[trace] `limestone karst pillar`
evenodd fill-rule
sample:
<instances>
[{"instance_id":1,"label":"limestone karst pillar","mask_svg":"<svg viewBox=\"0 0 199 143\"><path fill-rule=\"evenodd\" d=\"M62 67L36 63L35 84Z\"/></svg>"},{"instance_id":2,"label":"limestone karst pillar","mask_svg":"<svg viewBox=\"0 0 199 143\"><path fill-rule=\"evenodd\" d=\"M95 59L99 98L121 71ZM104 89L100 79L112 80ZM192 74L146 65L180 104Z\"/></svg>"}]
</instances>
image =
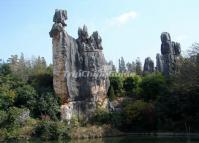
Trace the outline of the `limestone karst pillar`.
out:
<instances>
[{"instance_id":1,"label":"limestone karst pillar","mask_svg":"<svg viewBox=\"0 0 199 143\"><path fill-rule=\"evenodd\" d=\"M169 33L165 32L164 31L161 35L161 39L162 45L161 43L161 48L163 67L163 73L165 77L167 77L176 73L177 69L177 59L179 56L181 52L181 48L179 43L171 41L171 38Z\"/></svg>"},{"instance_id":2,"label":"limestone karst pillar","mask_svg":"<svg viewBox=\"0 0 199 143\"><path fill-rule=\"evenodd\" d=\"M62 104L67 102L68 98L68 91L66 83L65 72L65 57L64 59L66 40L66 34L64 28L66 25L64 21L67 19L67 15L66 11L62 10L56 10L54 16L53 21L54 23L52 28L49 34L52 39L52 43L53 47L52 46L53 56L53 85L56 95L60 97L62 102Z\"/></svg>"},{"instance_id":3,"label":"limestone karst pillar","mask_svg":"<svg viewBox=\"0 0 199 143\"><path fill-rule=\"evenodd\" d=\"M96 31L91 35L88 34L87 27L79 28L78 33L78 38L76 39L67 34L64 28L66 26L65 21L67 18L67 14L65 10L56 10L54 16L53 21L54 23L49 35L52 37L53 51L53 82L54 86L55 94L60 97L62 102L61 111L61 119L70 122L70 118L74 116L86 120L93 115L98 108L108 109L108 100L107 93L109 86L109 79L107 75L109 68L107 68L107 64L105 58L103 54L102 40L98 32ZM84 76L83 73L87 73Z\"/></svg>"},{"instance_id":4,"label":"limestone karst pillar","mask_svg":"<svg viewBox=\"0 0 199 143\"><path fill-rule=\"evenodd\" d=\"M144 65L144 69L143 73L145 74L149 73L153 73L154 71L154 64L153 60L149 57L148 56L145 60Z\"/></svg>"}]
</instances>

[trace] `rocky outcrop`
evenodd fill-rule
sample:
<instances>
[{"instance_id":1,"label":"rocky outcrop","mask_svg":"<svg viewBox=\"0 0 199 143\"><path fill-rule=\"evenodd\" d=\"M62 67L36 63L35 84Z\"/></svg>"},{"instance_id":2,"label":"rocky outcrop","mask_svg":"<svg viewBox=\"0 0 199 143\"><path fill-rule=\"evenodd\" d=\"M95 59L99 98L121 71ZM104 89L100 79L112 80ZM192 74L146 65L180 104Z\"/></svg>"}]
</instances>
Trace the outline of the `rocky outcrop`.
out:
<instances>
[{"instance_id":1,"label":"rocky outcrop","mask_svg":"<svg viewBox=\"0 0 199 143\"><path fill-rule=\"evenodd\" d=\"M163 72L163 66L161 53L160 55L159 52L156 56L156 71L159 72Z\"/></svg>"},{"instance_id":2,"label":"rocky outcrop","mask_svg":"<svg viewBox=\"0 0 199 143\"><path fill-rule=\"evenodd\" d=\"M161 43L162 41L161 48L162 57L163 67L163 73L165 76L169 76L176 73L177 69L177 60L181 52L181 48L180 43L175 42L171 41L171 38L169 33L165 32L164 31L161 35Z\"/></svg>"},{"instance_id":3,"label":"rocky outcrop","mask_svg":"<svg viewBox=\"0 0 199 143\"><path fill-rule=\"evenodd\" d=\"M74 39L74 38L68 35L64 28L66 25L65 21L67 18L67 12L64 10L56 10L54 16L53 21L54 23L50 32L50 37L52 37L53 51L53 80L54 88L56 95L60 97L62 102L62 108L61 106L62 116L62 120L69 120L74 116L85 119L89 118L92 114L97 108L101 108L108 109L108 102L107 93L109 85L108 72L109 74L109 68L106 63L102 50L103 50L102 44L102 39L97 31L93 32L93 34L89 36L88 31L86 26L78 29L78 39Z\"/></svg>"},{"instance_id":4,"label":"rocky outcrop","mask_svg":"<svg viewBox=\"0 0 199 143\"><path fill-rule=\"evenodd\" d=\"M69 44L68 36L64 29L64 26L66 26L65 21L67 19L67 15L66 11L60 10L56 10L54 15L53 20L54 23L50 32L50 37L54 39L52 41L53 49L53 84L56 95L60 97L62 102L63 103L67 102L69 96L65 76L65 57L66 45Z\"/></svg>"},{"instance_id":5,"label":"rocky outcrop","mask_svg":"<svg viewBox=\"0 0 199 143\"><path fill-rule=\"evenodd\" d=\"M143 73L145 74L154 72L154 64L153 60L149 57L148 56L145 60L144 66L144 70Z\"/></svg>"}]
</instances>

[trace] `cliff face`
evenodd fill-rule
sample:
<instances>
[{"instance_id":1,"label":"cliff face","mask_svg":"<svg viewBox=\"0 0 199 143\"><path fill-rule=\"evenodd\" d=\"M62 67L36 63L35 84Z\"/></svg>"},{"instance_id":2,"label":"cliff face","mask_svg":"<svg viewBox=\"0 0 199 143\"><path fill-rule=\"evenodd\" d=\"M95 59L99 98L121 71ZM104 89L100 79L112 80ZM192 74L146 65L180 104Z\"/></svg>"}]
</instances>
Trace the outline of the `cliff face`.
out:
<instances>
[{"instance_id":1,"label":"cliff face","mask_svg":"<svg viewBox=\"0 0 199 143\"><path fill-rule=\"evenodd\" d=\"M74 38L68 35L64 28L66 26L65 21L67 19L67 15L66 11L62 10L56 10L53 20L54 23L49 35L52 37L53 51L53 80L54 88L56 95L60 97L62 102L61 113L62 111L62 120L69 120L74 116L81 118L88 119L97 108L101 108L108 109L108 105L107 92L109 85L108 75L109 69L107 65L102 51L103 49L101 44L102 40L97 31L90 36L88 34L87 27L79 28L78 33L78 39L74 39Z\"/></svg>"}]
</instances>

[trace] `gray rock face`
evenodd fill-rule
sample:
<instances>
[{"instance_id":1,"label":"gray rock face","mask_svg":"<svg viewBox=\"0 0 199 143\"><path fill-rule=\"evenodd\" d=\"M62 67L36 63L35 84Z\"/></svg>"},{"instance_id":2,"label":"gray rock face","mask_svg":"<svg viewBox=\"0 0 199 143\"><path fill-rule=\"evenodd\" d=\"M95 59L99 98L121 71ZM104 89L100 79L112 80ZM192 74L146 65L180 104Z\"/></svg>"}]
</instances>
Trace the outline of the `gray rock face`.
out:
<instances>
[{"instance_id":1,"label":"gray rock face","mask_svg":"<svg viewBox=\"0 0 199 143\"><path fill-rule=\"evenodd\" d=\"M162 40L161 49L163 65L163 73L165 76L169 76L176 73L177 69L177 59L181 52L181 50L180 43L175 42L171 41L171 38L169 33L165 32L164 31L161 35L161 42Z\"/></svg>"},{"instance_id":2,"label":"gray rock face","mask_svg":"<svg viewBox=\"0 0 199 143\"><path fill-rule=\"evenodd\" d=\"M77 116L80 118L88 118L98 108L102 108L107 109L108 105L107 90L108 92L109 83L108 74L110 70L106 63L102 50L102 40L97 31L89 36L87 27L85 25L81 28L78 29L78 39L74 39L74 38L68 35L64 28L66 25L64 20L68 19L67 18L67 12L63 10L56 10L53 20L55 22L50 32L50 37L52 37L53 49L53 81L55 93L61 98L62 104L62 119L70 120L73 116Z\"/></svg>"},{"instance_id":3,"label":"gray rock face","mask_svg":"<svg viewBox=\"0 0 199 143\"><path fill-rule=\"evenodd\" d=\"M163 65L162 56L159 54L157 54L156 57L156 71L161 72L163 72Z\"/></svg>"},{"instance_id":4,"label":"gray rock face","mask_svg":"<svg viewBox=\"0 0 199 143\"><path fill-rule=\"evenodd\" d=\"M53 22L58 23L60 23L64 26L66 26L65 20L67 20L67 11L65 10L60 10L56 9L55 12L53 19Z\"/></svg>"},{"instance_id":5,"label":"gray rock face","mask_svg":"<svg viewBox=\"0 0 199 143\"><path fill-rule=\"evenodd\" d=\"M154 64L153 60L149 57L148 56L145 60L144 67L144 72L143 70L144 74L149 73L155 72L154 71Z\"/></svg>"}]
</instances>

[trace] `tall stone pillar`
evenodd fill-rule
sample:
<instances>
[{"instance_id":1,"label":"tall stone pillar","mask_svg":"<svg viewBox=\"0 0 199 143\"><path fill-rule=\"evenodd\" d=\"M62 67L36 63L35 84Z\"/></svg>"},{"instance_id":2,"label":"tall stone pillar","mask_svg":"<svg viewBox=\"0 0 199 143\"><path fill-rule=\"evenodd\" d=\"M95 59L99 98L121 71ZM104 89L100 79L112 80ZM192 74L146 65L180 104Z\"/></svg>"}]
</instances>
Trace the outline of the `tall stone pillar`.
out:
<instances>
[{"instance_id":1,"label":"tall stone pillar","mask_svg":"<svg viewBox=\"0 0 199 143\"><path fill-rule=\"evenodd\" d=\"M169 33L165 32L164 31L161 35L161 42L162 40L161 49L163 65L163 74L167 77L171 75L176 73L177 69L177 59L181 52L181 50L180 43L175 42L171 41L171 38Z\"/></svg>"},{"instance_id":2,"label":"tall stone pillar","mask_svg":"<svg viewBox=\"0 0 199 143\"><path fill-rule=\"evenodd\" d=\"M73 116L77 116L79 119L82 118L85 120L92 116L98 108L108 109L108 102L107 93L109 86L109 79L107 74L109 71L108 65L103 54L102 40L98 32L96 31L91 35L88 34L87 27L79 28L78 33L78 40L68 35L64 28L66 25L65 21L67 18L67 12L64 10L56 10L54 16L53 20L54 24L50 32L50 37L52 37L53 51L53 80L54 88L56 95L60 97L62 102L61 111L61 116L63 120L69 121Z\"/></svg>"},{"instance_id":3,"label":"tall stone pillar","mask_svg":"<svg viewBox=\"0 0 199 143\"><path fill-rule=\"evenodd\" d=\"M65 72L65 57L66 33L64 27L66 26L65 21L67 18L67 12L63 10L56 10L54 16L53 21L54 23L52 28L49 34L52 39L52 43L53 47L52 46L53 56L53 84L56 95L60 97L62 102L63 103L67 102L68 98L66 98L70 95L68 95L68 91L66 83Z\"/></svg>"}]
</instances>

